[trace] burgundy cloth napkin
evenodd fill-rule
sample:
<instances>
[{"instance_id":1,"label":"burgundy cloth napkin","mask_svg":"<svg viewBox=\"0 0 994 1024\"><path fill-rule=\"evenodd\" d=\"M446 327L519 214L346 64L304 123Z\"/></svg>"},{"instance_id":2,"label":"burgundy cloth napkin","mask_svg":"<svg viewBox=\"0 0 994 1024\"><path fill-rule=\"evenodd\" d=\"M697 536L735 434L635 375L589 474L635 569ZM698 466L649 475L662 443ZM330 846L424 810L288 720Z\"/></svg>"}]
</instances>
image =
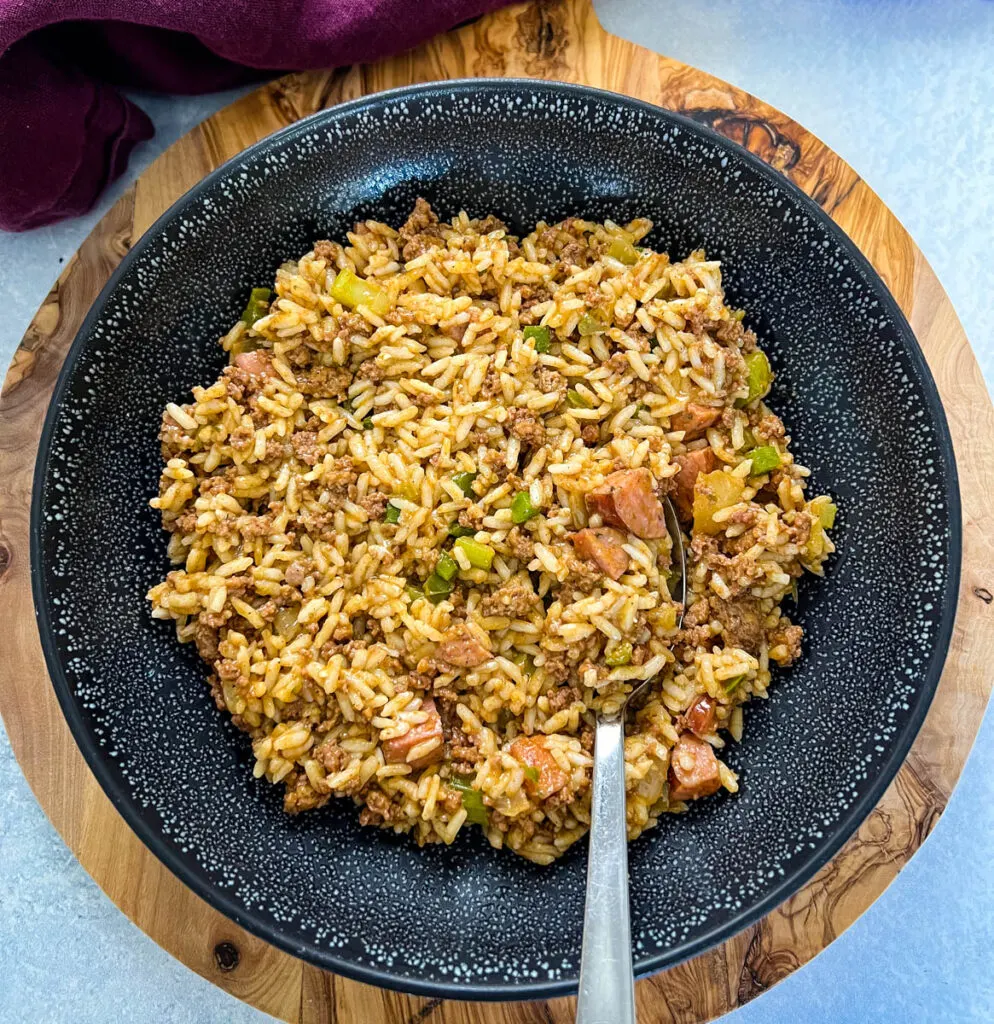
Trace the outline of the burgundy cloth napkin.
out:
<instances>
[{"instance_id":1,"label":"burgundy cloth napkin","mask_svg":"<svg viewBox=\"0 0 994 1024\"><path fill-rule=\"evenodd\" d=\"M106 185L122 173L134 146L154 134L147 115L118 91L118 86L193 94L225 88L281 71L331 67L369 61L416 46L435 34L499 6L506 0L144 0L0 0L0 229L25 230L86 212Z\"/></svg>"}]
</instances>

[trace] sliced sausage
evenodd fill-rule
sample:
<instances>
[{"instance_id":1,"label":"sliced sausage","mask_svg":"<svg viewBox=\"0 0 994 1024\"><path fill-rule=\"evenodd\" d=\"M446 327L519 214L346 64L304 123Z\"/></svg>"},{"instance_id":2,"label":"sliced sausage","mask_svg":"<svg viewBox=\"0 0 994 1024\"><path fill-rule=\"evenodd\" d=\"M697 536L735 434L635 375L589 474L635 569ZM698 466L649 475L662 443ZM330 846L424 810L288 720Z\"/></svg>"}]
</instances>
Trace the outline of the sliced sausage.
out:
<instances>
[{"instance_id":1,"label":"sliced sausage","mask_svg":"<svg viewBox=\"0 0 994 1024\"><path fill-rule=\"evenodd\" d=\"M714 794L721 786L718 762L713 750L710 745L689 732L683 732L672 751L669 774L670 800L691 800Z\"/></svg>"},{"instance_id":2,"label":"sliced sausage","mask_svg":"<svg viewBox=\"0 0 994 1024\"><path fill-rule=\"evenodd\" d=\"M693 513L694 490L697 478L702 473L709 473L716 467L717 459L713 450L707 447L679 456L674 460L680 469L675 478L674 503L682 519L690 519Z\"/></svg>"},{"instance_id":3,"label":"sliced sausage","mask_svg":"<svg viewBox=\"0 0 994 1024\"><path fill-rule=\"evenodd\" d=\"M381 744L385 759L389 763L408 763L415 769L420 769L442 760L444 751L444 742L442 721L433 699L425 698L422 702L420 711L427 713L427 718L424 722L413 725L404 735L385 740ZM409 759L412 752L418 747L432 740L438 741L427 750L421 753L413 760Z\"/></svg>"},{"instance_id":4,"label":"sliced sausage","mask_svg":"<svg viewBox=\"0 0 994 1024\"><path fill-rule=\"evenodd\" d=\"M600 514L605 523L627 529L641 538L654 539L664 537L667 532L663 507L655 490L651 473L645 467L631 470L623 470L610 474L601 485L586 495L586 503L589 510Z\"/></svg>"},{"instance_id":5,"label":"sliced sausage","mask_svg":"<svg viewBox=\"0 0 994 1024\"><path fill-rule=\"evenodd\" d=\"M618 579L628 570L630 558L623 548L625 537L620 531L609 527L583 529L572 535L572 541L577 555L581 558L594 561L604 573L614 580Z\"/></svg>"},{"instance_id":6,"label":"sliced sausage","mask_svg":"<svg viewBox=\"0 0 994 1024\"><path fill-rule=\"evenodd\" d=\"M716 717L715 701L710 697L705 695L699 698L683 715L683 725L691 732L700 737L704 736L713 732L715 727Z\"/></svg>"},{"instance_id":7,"label":"sliced sausage","mask_svg":"<svg viewBox=\"0 0 994 1024\"><path fill-rule=\"evenodd\" d=\"M690 441L703 437L704 433L719 420L722 414L722 409L707 406L692 402L683 410L670 417L671 431L685 431L684 441Z\"/></svg>"},{"instance_id":8,"label":"sliced sausage","mask_svg":"<svg viewBox=\"0 0 994 1024\"><path fill-rule=\"evenodd\" d=\"M252 375L263 377L275 375L270 355L265 350L257 349L252 351L238 353L235 357L235 365Z\"/></svg>"},{"instance_id":9,"label":"sliced sausage","mask_svg":"<svg viewBox=\"0 0 994 1024\"><path fill-rule=\"evenodd\" d=\"M510 752L513 757L538 774L537 780L526 775L525 786L528 791L541 799L545 799L564 788L569 780L568 776L559 766L556 760L546 747L542 737L520 737L511 744Z\"/></svg>"},{"instance_id":10,"label":"sliced sausage","mask_svg":"<svg viewBox=\"0 0 994 1024\"><path fill-rule=\"evenodd\" d=\"M484 633L472 630L466 623L460 623L446 632L436 651L436 656L454 667L469 668L477 667L490 659L491 653Z\"/></svg>"}]
</instances>

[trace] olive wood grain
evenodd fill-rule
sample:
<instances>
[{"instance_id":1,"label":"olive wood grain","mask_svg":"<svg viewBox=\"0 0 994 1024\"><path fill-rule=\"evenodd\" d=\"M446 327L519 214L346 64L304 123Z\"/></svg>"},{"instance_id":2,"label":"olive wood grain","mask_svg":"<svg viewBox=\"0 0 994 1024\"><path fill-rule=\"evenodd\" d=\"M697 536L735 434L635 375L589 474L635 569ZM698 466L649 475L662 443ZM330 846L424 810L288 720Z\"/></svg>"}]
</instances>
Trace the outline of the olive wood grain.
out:
<instances>
[{"instance_id":1,"label":"olive wood grain","mask_svg":"<svg viewBox=\"0 0 994 1024\"><path fill-rule=\"evenodd\" d=\"M912 324L942 394L956 450L963 498L964 544L960 607L948 662L927 720L900 774L853 839L805 888L757 924L712 951L637 985L638 1018L645 1024L707 1021L755 997L822 950L874 901L930 833L950 796L976 734L994 679L994 549L994 520L988 498L994 491L994 415L977 363L946 295L919 250L884 204L838 156L789 118L731 85L604 33L588 0L554 0L504 9L400 56L369 66L290 75L261 87L202 123L158 158L105 216L69 263L32 322L9 368L0 401L0 619L6 626L0 707L16 756L40 804L83 866L128 917L183 963L238 998L283 1020L308 1024L418 1024L568 1024L573 1018L573 1000L505 1005L440 1002L383 991L321 972L253 937L207 906L162 866L127 828L90 773L62 718L45 669L32 607L29 579L28 521L31 480L42 422L59 368L89 306L129 247L171 203L211 170L259 138L315 111L353 97L415 82L475 76L520 76L571 81L605 88L683 112L744 145L788 176L823 206L879 271Z\"/></svg>"}]
</instances>

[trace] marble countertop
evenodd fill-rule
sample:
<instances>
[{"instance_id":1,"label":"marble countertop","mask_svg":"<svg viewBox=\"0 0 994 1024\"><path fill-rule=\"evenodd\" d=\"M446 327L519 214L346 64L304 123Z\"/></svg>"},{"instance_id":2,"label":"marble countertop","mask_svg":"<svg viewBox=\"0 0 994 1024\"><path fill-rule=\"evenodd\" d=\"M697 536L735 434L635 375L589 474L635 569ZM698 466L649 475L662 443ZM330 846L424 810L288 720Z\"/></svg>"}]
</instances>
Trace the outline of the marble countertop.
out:
<instances>
[{"instance_id":1,"label":"marble countertop","mask_svg":"<svg viewBox=\"0 0 994 1024\"><path fill-rule=\"evenodd\" d=\"M709 71L761 97L817 134L856 169L901 219L938 273L971 339L990 389L994 382L994 290L980 270L992 239L994 215L994 133L988 118L994 103L994 4L988 0L709 0L597 0L597 10L609 31ZM723 1019L730 1024L888 1022L991 1022L994 1018L994 716L989 710L951 803L922 849L878 901L824 953L766 994ZM82 870L37 806L0 729L0 946L5 952L0 994L0 1021L92 1023L146 1019L164 1024L271 1021L204 981L166 954L126 919ZM5 365L63 264L125 186L175 139L237 94L191 98L136 97L156 122L156 138L138 149L126 176L88 217L21 235L0 235L0 302L8 313L0 332L0 363Z\"/></svg>"}]
</instances>

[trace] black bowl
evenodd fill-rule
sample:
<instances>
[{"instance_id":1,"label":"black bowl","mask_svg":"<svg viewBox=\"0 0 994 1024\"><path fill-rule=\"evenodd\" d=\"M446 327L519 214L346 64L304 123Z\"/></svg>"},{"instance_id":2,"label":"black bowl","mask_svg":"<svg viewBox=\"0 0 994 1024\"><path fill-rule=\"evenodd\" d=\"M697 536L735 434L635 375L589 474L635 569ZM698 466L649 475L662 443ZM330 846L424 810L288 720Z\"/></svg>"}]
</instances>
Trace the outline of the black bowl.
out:
<instances>
[{"instance_id":1,"label":"black bowl","mask_svg":"<svg viewBox=\"0 0 994 1024\"><path fill-rule=\"evenodd\" d=\"M88 316L70 352L47 419L38 461L32 508L32 576L42 641L60 703L92 770L132 828L163 862L209 903L261 937L319 966L360 980L423 994L484 999L539 998L571 992L578 972L586 858L582 844L554 866L542 868L490 848L473 829L452 847L417 848L409 839L358 826L356 809L345 801L296 819L283 815L278 789L252 778L250 744L214 709L196 653L176 643L171 625L151 620L144 593L166 570L165 537L146 501L158 489L158 417L165 402L187 400L191 386L213 380L223 360L215 341L238 315L251 285L270 283L277 266L323 237L340 238L355 219L371 217L398 224L422 194L444 215L497 213L517 230L572 214L623 221L639 214L654 218L653 243L680 257L699 245L723 261L729 301L745 307L779 375L770 402L786 421L799 459L813 470L814 490L835 494L841 508L827 577L803 583L798 615L807 633L805 658L746 710L746 740L727 755L742 781L741 794L703 801L684 816L669 818L630 847L634 952L638 974L656 971L710 947L759 918L809 880L869 813L900 766L923 719L940 675L954 616L961 546L957 475L942 406L915 338L882 281L822 211L780 174L704 127L653 106L595 90L531 81L463 81L413 87L344 104L267 138L208 177L164 215L126 257Z\"/></svg>"}]
</instances>

